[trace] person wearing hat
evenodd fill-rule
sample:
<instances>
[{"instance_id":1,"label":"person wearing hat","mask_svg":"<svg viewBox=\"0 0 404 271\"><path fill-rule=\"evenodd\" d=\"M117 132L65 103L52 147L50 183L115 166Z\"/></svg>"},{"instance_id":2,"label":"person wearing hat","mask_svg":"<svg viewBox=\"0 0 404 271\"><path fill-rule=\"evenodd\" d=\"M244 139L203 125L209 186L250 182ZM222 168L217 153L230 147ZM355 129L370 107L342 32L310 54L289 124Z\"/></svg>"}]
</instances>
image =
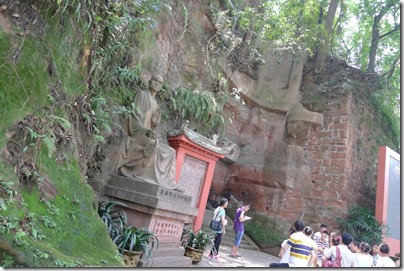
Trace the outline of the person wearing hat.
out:
<instances>
[{"instance_id":1,"label":"person wearing hat","mask_svg":"<svg viewBox=\"0 0 404 271\"><path fill-rule=\"evenodd\" d=\"M322 266L322 258L324 251L330 247L330 243L328 242L329 236L327 231L325 231L321 233L321 237L318 242L316 242L318 248L317 251L317 266L320 267Z\"/></svg>"}]
</instances>

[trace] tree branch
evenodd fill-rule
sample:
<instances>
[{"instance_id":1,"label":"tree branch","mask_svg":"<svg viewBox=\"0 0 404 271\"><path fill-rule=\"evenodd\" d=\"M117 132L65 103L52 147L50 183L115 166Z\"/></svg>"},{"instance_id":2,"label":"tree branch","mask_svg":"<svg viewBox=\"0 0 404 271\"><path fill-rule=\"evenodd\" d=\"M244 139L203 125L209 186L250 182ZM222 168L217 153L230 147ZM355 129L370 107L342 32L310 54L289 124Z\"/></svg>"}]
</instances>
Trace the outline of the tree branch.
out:
<instances>
[{"instance_id":1,"label":"tree branch","mask_svg":"<svg viewBox=\"0 0 404 271\"><path fill-rule=\"evenodd\" d=\"M380 76L383 77L387 75L388 75L387 79L389 80L392 76L396 67L397 67L400 62L400 54L394 61L392 67L385 73Z\"/></svg>"},{"instance_id":2,"label":"tree branch","mask_svg":"<svg viewBox=\"0 0 404 271\"><path fill-rule=\"evenodd\" d=\"M397 24L399 25L396 25L394 29L390 30L390 31L383 34L379 36L379 39L381 39L385 37L386 36L387 36L400 29L400 25L402 24Z\"/></svg>"}]
</instances>

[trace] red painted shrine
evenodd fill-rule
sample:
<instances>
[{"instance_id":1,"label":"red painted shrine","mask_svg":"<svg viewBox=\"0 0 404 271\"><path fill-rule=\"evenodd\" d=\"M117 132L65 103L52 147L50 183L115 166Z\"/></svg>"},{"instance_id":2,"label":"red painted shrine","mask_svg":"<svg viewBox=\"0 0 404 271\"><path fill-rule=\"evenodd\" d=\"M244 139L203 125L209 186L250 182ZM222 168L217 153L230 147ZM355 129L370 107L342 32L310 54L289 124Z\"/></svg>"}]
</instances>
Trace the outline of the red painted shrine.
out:
<instances>
[{"instance_id":1,"label":"red painted shrine","mask_svg":"<svg viewBox=\"0 0 404 271\"><path fill-rule=\"evenodd\" d=\"M185 189L185 194L192 196L191 207L198 208L198 213L194 220L193 230L197 230L201 228L209 192L216 163L218 159L224 158L225 154L227 150L223 148L215 146L213 141L185 128L176 133L170 133L168 140L170 144L176 151L176 180L179 186Z\"/></svg>"}]
</instances>

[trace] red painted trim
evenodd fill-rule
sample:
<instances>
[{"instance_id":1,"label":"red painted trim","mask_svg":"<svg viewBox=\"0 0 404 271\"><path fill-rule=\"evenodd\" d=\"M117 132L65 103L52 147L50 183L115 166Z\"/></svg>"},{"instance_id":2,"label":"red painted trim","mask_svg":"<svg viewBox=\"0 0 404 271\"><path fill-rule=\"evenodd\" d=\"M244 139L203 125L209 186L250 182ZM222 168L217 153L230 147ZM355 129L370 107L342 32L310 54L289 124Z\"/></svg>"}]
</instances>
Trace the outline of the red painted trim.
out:
<instances>
[{"instance_id":1,"label":"red painted trim","mask_svg":"<svg viewBox=\"0 0 404 271\"><path fill-rule=\"evenodd\" d=\"M384 147L379 147L378 156L378 171L377 178L376 199L375 218L381 223L386 222L387 206L387 197L386 192L388 191L387 187L388 172L386 162L387 164L387 147L383 146Z\"/></svg>"},{"instance_id":2,"label":"red painted trim","mask_svg":"<svg viewBox=\"0 0 404 271\"><path fill-rule=\"evenodd\" d=\"M390 158L397 159L395 160L400 161L400 155L386 146L381 146L383 147L379 147L378 154L378 171L377 178L376 199L375 218L381 223L386 223L387 219L388 198L389 186L389 182ZM390 246L390 256L395 256L395 252L396 253L400 252L400 240L395 239L391 237L389 237L382 240Z\"/></svg>"},{"instance_id":3,"label":"red painted trim","mask_svg":"<svg viewBox=\"0 0 404 271\"><path fill-rule=\"evenodd\" d=\"M198 157L206 156L205 157L216 160L216 161L221 158L224 158L225 154L219 154L205 148L196 144L188 139L185 135L178 135L180 136L173 137L169 137L168 140L170 144L174 149L179 148L183 148L187 150L191 153L195 153Z\"/></svg>"},{"instance_id":4,"label":"red painted trim","mask_svg":"<svg viewBox=\"0 0 404 271\"><path fill-rule=\"evenodd\" d=\"M168 140L171 146L175 149L176 153L176 182L179 183L179 178L184 161L185 155L188 155L200 160L208 163L207 169L205 173L205 177L201 186L201 189L198 200L196 204L196 208L198 209L198 213L194 220L194 224L193 229L196 230L201 229L207 201L212 182L215 166L218 159L224 158L225 154L219 154L205 148L196 144L188 139L185 135L180 135L173 137L169 137Z\"/></svg>"}]
</instances>

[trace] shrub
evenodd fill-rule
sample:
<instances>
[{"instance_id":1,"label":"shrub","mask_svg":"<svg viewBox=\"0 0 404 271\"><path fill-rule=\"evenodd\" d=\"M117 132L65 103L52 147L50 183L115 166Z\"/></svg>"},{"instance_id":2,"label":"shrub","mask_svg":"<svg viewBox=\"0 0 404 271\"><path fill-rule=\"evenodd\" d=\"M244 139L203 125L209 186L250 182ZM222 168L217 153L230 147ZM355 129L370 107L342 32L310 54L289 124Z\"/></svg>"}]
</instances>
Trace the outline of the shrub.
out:
<instances>
[{"instance_id":1,"label":"shrub","mask_svg":"<svg viewBox=\"0 0 404 271\"><path fill-rule=\"evenodd\" d=\"M341 232L346 232L351 233L355 240L362 242L366 242L370 244L381 243L383 231L388 235L388 230L387 225L381 224L377 221L373 214L373 211L369 208L357 205L352 207L348 211L347 217L338 217L337 219Z\"/></svg>"}]
</instances>

